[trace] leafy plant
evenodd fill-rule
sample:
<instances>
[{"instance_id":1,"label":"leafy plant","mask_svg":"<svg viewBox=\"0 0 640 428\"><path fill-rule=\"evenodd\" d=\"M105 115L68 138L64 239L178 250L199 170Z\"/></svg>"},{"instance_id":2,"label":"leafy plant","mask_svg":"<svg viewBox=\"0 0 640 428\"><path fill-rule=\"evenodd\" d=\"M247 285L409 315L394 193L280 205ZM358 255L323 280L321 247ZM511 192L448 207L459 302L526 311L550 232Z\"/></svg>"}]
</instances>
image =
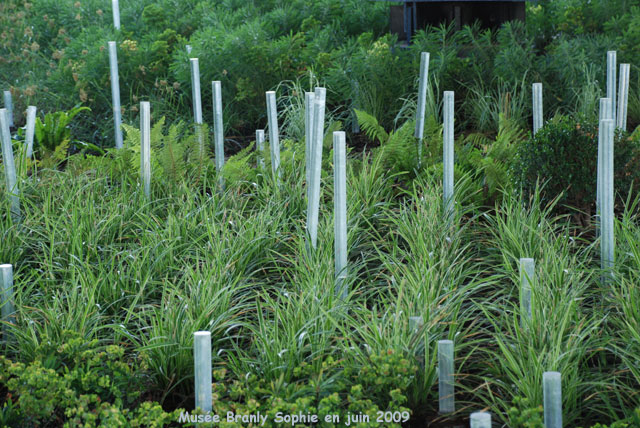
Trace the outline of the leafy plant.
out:
<instances>
[{"instance_id":1,"label":"leafy plant","mask_svg":"<svg viewBox=\"0 0 640 428\"><path fill-rule=\"evenodd\" d=\"M74 140L72 142L71 131L71 123L75 116L84 111L90 111L89 107L82 107L78 106L66 111L58 111L51 113L46 113L44 117L44 121L37 117L35 124L35 138L34 153L40 158L40 162L43 167L54 167L65 161L72 147L77 150L85 149L98 154L105 154L100 148L92 144Z\"/></svg>"},{"instance_id":2,"label":"leafy plant","mask_svg":"<svg viewBox=\"0 0 640 428\"><path fill-rule=\"evenodd\" d=\"M532 407L526 398L518 397L514 397L513 402L513 406L509 409L508 414L510 425L515 428L544 428L543 417L543 410L542 406Z\"/></svg>"},{"instance_id":3,"label":"leafy plant","mask_svg":"<svg viewBox=\"0 0 640 428\"><path fill-rule=\"evenodd\" d=\"M341 371L341 363L329 355L322 361L321 370L317 373L314 365L303 362L293 370L296 380L287 386L283 381L269 382L253 374L235 380L225 368L214 371L215 381L212 387L218 399L213 402L214 413L221 414L234 410L239 414L260 412L268 416L266 426L273 427L282 426L276 422L276 413L295 414L302 410L302 414L317 414L321 426L334 426L323 421L326 415L338 415L342 424L346 423L348 413L355 415L362 413L370 417L370 421L367 426L401 427L398 423L376 423L377 412L381 410L410 413L409 409L403 406L407 402L403 390L410 382L417 369L416 365L402 355L397 355L392 349L381 353L373 353L370 357L370 364L365 364L361 372L350 370ZM332 392L319 391L318 387L323 384L331 387ZM339 391L345 391L345 398L341 397ZM377 399L372 401L372 393Z\"/></svg>"},{"instance_id":4,"label":"leafy plant","mask_svg":"<svg viewBox=\"0 0 640 428\"><path fill-rule=\"evenodd\" d=\"M376 155L382 159L382 165L392 173L408 173L413 176L420 163L418 156L418 142L413 134L415 122L411 120L406 121L396 129L388 132L380 125L375 117L363 111L355 109L355 113L362 131L373 141L378 141L380 147L375 149ZM428 144L434 141L439 142L438 137L441 127L431 115L425 121L425 140ZM423 151L422 162L430 162L437 156L434 149L429 147Z\"/></svg>"},{"instance_id":5,"label":"leafy plant","mask_svg":"<svg viewBox=\"0 0 640 428\"><path fill-rule=\"evenodd\" d=\"M44 424L53 419L66 418L68 426L80 424L89 427L118 424L118 426L157 426L174 420L174 414L165 412L156 402L139 403L140 389L142 385L144 366L134 371L132 364L124 359L124 349L117 346L100 347L97 340L87 342L78 332L64 331L65 343L56 349L49 343L43 343L37 350L37 359L26 364L9 360L4 356L0 356L0 380L4 384L11 399L3 404L0 419L16 427L23 427Z\"/></svg>"},{"instance_id":6,"label":"leafy plant","mask_svg":"<svg viewBox=\"0 0 640 428\"><path fill-rule=\"evenodd\" d=\"M577 208L585 213L587 218L583 218L581 222L588 222L596 198L596 177L598 128L593 122L572 119L566 116L557 116L542 127L535 136L523 142L519 147L511 168L515 185L529 192L533 191L539 181L546 183L543 193L546 202L563 193L559 204L567 204ZM616 189L624 198L630 188L632 182L637 189L638 168L634 166L640 162L640 133L635 133L630 136L618 130L615 137L614 150L614 161Z\"/></svg>"},{"instance_id":7,"label":"leafy plant","mask_svg":"<svg viewBox=\"0 0 640 428\"><path fill-rule=\"evenodd\" d=\"M468 134L461 143L465 145L458 150L458 157L457 162L461 169L472 174L472 180L481 182L483 198L485 203L495 201L504 192L510 190L511 184L511 163L520 143L524 139L525 133L521 128L501 114L499 122L499 130L494 140L481 133Z\"/></svg>"},{"instance_id":8,"label":"leafy plant","mask_svg":"<svg viewBox=\"0 0 640 428\"><path fill-rule=\"evenodd\" d=\"M152 125L150 132L151 164L152 175L157 179L175 185L186 181L192 181L196 186L215 174L208 144L208 127L204 124L192 134L185 132L185 125L181 122L170 125L164 134L165 117L162 117ZM140 130L130 125L122 124L126 134L123 150L129 151L128 158L132 168L139 168L140 150Z\"/></svg>"}]
</instances>

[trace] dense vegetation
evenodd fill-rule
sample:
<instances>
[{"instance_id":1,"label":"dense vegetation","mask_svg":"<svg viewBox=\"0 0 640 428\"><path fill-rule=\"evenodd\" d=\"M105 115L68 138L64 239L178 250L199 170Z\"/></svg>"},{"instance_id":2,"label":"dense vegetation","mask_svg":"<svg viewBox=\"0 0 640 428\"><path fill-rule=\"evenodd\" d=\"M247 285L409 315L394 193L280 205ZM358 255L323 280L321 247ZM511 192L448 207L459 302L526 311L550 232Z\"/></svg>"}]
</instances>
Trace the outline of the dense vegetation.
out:
<instances>
[{"instance_id":1,"label":"dense vegetation","mask_svg":"<svg viewBox=\"0 0 640 428\"><path fill-rule=\"evenodd\" d=\"M193 331L210 330L214 347L214 412L275 412L341 414L387 410L410 411L412 427L447 419L437 415L436 341L447 338L455 341L457 421L465 421L470 411L488 408L497 422L510 427L541 427L542 372L561 371L566 426L640 427L640 228L638 187L640 175L640 72L640 2L632 0L543 0L527 5L527 23L509 22L496 31L441 26L418 32L411 46L402 49L387 31L388 4L356 0L284 1L140 0L121 2L122 32L112 29L110 2L99 0L6 0L0 4L0 87L12 90L15 108L14 144L24 217L20 223L11 218L4 181L0 209L0 262L15 266L16 324L4 324L0 376L0 426L162 426L176 423L179 409L193 409ZM603 282L593 223L598 100L604 93L606 50L632 65L627 130L616 132L616 262L612 281ZM310 251L306 237L304 93L318 84L327 87L328 99L318 249ZM211 150L199 154L193 128L187 43L201 62L204 116L211 124L210 80L222 80L227 155L221 192ZM349 296L344 301L334 296L332 131L349 130L348 190ZM450 222L442 221L442 90L456 91L456 213ZM276 184L269 168L260 168L251 135L267 124L264 91L277 90L282 139L282 179ZM106 43L117 40L125 126L125 148L114 150ZM152 101L152 196L146 200L139 185L139 101ZM419 52L431 52L425 135L421 151L413 137ZM520 311L518 261L522 256L536 259L535 305L530 321ZM545 125L534 138L531 134L531 82L544 82ZM26 105L39 106L34 162L25 159L23 126ZM408 325L411 316L423 316L424 326L414 331Z\"/></svg>"}]
</instances>

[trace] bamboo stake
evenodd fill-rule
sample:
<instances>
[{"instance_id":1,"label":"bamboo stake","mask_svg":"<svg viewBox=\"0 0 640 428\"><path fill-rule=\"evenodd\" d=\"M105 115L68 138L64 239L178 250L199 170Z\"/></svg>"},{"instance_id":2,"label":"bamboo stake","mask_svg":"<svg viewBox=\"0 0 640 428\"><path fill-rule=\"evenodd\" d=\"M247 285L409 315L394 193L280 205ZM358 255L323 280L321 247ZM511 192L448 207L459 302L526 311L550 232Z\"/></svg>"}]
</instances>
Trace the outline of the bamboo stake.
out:
<instances>
[{"instance_id":1,"label":"bamboo stake","mask_svg":"<svg viewBox=\"0 0 640 428\"><path fill-rule=\"evenodd\" d=\"M113 110L115 137L115 147L120 150L123 146L123 136L121 126L122 119L121 118L121 109L120 94L117 57L116 42L110 40L108 44L110 68L111 86Z\"/></svg>"},{"instance_id":2,"label":"bamboo stake","mask_svg":"<svg viewBox=\"0 0 640 428\"><path fill-rule=\"evenodd\" d=\"M119 4L119 0L112 0L112 4L113 16L114 26L116 30L120 30L121 26L120 25L120 17Z\"/></svg>"},{"instance_id":3,"label":"bamboo stake","mask_svg":"<svg viewBox=\"0 0 640 428\"><path fill-rule=\"evenodd\" d=\"M324 132L324 120L325 112L326 88L316 88L315 92L312 148L313 148L310 195L307 208L307 230L311 242L311 246L314 250L317 245L317 232L319 212L321 176L322 156Z\"/></svg>"},{"instance_id":4,"label":"bamboo stake","mask_svg":"<svg viewBox=\"0 0 640 428\"><path fill-rule=\"evenodd\" d=\"M544 421L545 428L562 428L562 401L561 374L558 372L543 372L543 379Z\"/></svg>"},{"instance_id":5,"label":"bamboo stake","mask_svg":"<svg viewBox=\"0 0 640 428\"><path fill-rule=\"evenodd\" d=\"M11 211L12 217L15 222L19 221L21 217L19 196L20 192L17 183L15 164L7 110L4 108L0 110L0 135L2 146L2 152L5 175L7 193L11 203Z\"/></svg>"},{"instance_id":6,"label":"bamboo stake","mask_svg":"<svg viewBox=\"0 0 640 428\"><path fill-rule=\"evenodd\" d=\"M27 158L31 159L33 154L33 146L35 129L35 125L37 108L34 106L28 106L27 110L26 129L25 138L26 150L26 154Z\"/></svg>"},{"instance_id":7,"label":"bamboo stake","mask_svg":"<svg viewBox=\"0 0 640 428\"><path fill-rule=\"evenodd\" d=\"M264 169L264 152L265 134L264 130L256 130L256 147L258 160L257 164L259 169Z\"/></svg>"},{"instance_id":8,"label":"bamboo stake","mask_svg":"<svg viewBox=\"0 0 640 428\"><path fill-rule=\"evenodd\" d=\"M345 300L348 293L346 282L347 276L347 256L348 252L347 239L347 208L346 185L346 138L344 132L333 132L334 158L334 222L335 244L335 269L336 295Z\"/></svg>"},{"instance_id":9,"label":"bamboo stake","mask_svg":"<svg viewBox=\"0 0 640 428\"><path fill-rule=\"evenodd\" d=\"M150 167L150 103L144 101L140 103L140 116L141 124L140 122L141 140L141 178L143 185L144 193L147 198L150 198L150 182L151 178Z\"/></svg>"},{"instance_id":10,"label":"bamboo stake","mask_svg":"<svg viewBox=\"0 0 640 428\"><path fill-rule=\"evenodd\" d=\"M224 139L223 116L221 88L221 81L213 81L212 84L213 101L214 121L215 154L217 172L221 174L224 164ZM220 177L221 183L222 185L222 177Z\"/></svg>"},{"instance_id":11,"label":"bamboo stake","mask_svg":"<svg viewBox=\"0 0 640 428\"><path fill-rule=\"evenodd\" d=\"M626 131L627 121L628 99L629 86L630 64L621 64L620 67L619 95L617 117L617 127L622 129Z\"/></svg>"},{"instance_id":12,"label":"bamboo stake","mask_svg":"<svg viewBox=\"0 0 640 428\"><path fill-rule=\"evenodd\" d=\"M444 91L444 106L443 119L444 123L443 138L443 204L446 218L452 218L454 210L454 91Z\"/></svg>"},{"instance_id":13,"label":"bamboo stake","mask_svg":"<svg viewBox=\"0 0 640 428\"><path fill-rule=\"evenodd\" d=\"M194 370L195 392L195 407L200 409L205 412L211 412L212 408L212 378L211 355L211 333L208 331L199 331L194 333Z\"/></svg>"},{"instance_id":14,"label":"bamboo stake","mask_svg":"<svg viewBox=\"0 0 640 428\"><path fill-rule=\"evenodd\" d=\"M538 131L543 125L543 115L542 92L542 83L533 83L532 89L533 109L533 135L535 136Z\"/></svg>"},{"instance_id":15,"label":"bamboo stake","mask_svg":"<svg viewBox=\"0 0 640 428\"><path fill-rule=\"evenodd\" d=\"M439 390L439 413L451 413L455 411L454 394L454 383L453 379L454 371L454 350L453 341L449 340L438 340L438 356Z\"/></svg>"},{"instance_id":16,"label":"bamboo stake","mask_svg":"<svg viewBox=\"0 0 640 428\"><path fill-rule=\"evenodd\" d=\"M272 172L277 181L281 177L280 164L279 130L278 127L277 114L276 95L275 91L266 91L267 111L268 115L269 137L271 156Z\"/></svg>"},{"instance_id":17,"label":"bamboo stake","mask_svg":"<svg viewBox=\"0 0 640 428\"><path fill-rule=\"evenodd\" d=\"M616 76L617 72L616 61L616 51L607 51L607 98L611 99L611 117L615 122L616 116L616 99L617 101L616 92Z\"/></svg>"},{"instance_id":18,"label":"bamboo stake","mask_svg":"<svg viewBox=\"0 0 640 428\"><path fill-rule=\"evenodd\" d=\"M427 52L422 52L421 54L420 71L418 96L416 114L416 126L414 135L418 140L418 168L421 166L424 132L425 115L428 79L428 74L430 54Z\"/></svg>"}]
</instances>

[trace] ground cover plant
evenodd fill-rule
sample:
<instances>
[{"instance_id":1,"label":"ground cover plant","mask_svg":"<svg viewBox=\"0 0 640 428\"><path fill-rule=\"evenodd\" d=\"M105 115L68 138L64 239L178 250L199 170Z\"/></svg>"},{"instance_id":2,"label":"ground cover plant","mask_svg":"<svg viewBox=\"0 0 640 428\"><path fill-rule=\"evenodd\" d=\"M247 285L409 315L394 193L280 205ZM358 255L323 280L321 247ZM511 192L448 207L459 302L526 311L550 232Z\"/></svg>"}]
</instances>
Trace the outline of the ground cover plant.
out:
<instances>
[{"instance_id":1,"label":"ground cover plant","mask_svg":"<svg viewBox=\"0 0 640 428\"><path fill-rule=\"evenodd\" d=\"M267 414L267 426L278 426L277 413L320 415L318 426L343 426L323 421L326 415L370 415L375 422L360 422L357 426L467 426L470 412L484 409L492 413L494 426L543 427L543 372L562 372L564 423L573 427L640 427L640 211L640 143L636 29L640 8L638 1L540 1L528 4L528 23L510 22L498 29L430 27L417 33L411 46L402 49L387 28L387 5L379 2L246 2L198 0L137 0L121 4L122 30L113 29L109 1L8 0L0 4L0 85L13 93L15 126L11 130L22 216L15 216L4 180L0 186L0 263L13 265L16 313L2 321L0 368L0 425L13 427L50 426L196 426L179 422L181 411L194 411L194 331L211 332L214 413ZM599 100L606 92L606 51L616 49L619 61L632 63L627 130L615 130L616 260L612 272L602 272L595 214ZM311 248L308 236L304 92L327 87L317 248ZM337 297L334 258L334 155L333 132L347 130L347 296ZM194 128L189 57L199 56L202 82L221 80L226 154L224 169L216 170L210 85L202 84L205 124ZM450 214L443 206L443 90L455 90L455 210ZM454 341L456 412L438 413L438 340ZM273 175L270 146L259 152L254 131L266 125L265 92L269 89L277 92L280 129L280 171ZM123 108L124 148L115 150L106 41L117 40ZM151 101L151 187L147 197L140 179L141 152L140 101ZM431 52L423 140L414 138L420 52ZM521 309L520 258L536 260L531 316ZM544 83L544 125L534 136L531 131L531 82ZM33 159L25 155L25 108L38 105ZM375 423L376 412L406 415L408 420ZM219 426L248 426L239 420Z\"/></svg>"}]
</instances>

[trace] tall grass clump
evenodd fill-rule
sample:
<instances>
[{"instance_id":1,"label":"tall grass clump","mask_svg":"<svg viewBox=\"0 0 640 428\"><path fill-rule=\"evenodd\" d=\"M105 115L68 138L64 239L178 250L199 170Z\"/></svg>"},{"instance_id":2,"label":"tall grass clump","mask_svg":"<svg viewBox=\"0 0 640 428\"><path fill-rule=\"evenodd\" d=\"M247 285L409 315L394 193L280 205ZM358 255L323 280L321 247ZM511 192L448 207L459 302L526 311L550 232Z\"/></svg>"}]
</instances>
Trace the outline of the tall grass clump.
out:
<instances>
[{"instance_id":1,"label":"tall grass clump","mask_svg":"<svg viewBox=\"0 0 640 428\"><path fill-rule=\"evenodd\" d=\"M486 337L483 347L486 359L493 362L485 367L481 376L484 382L477 392L486 404L497 410L496 416L510 425L514 422L508 416L511 406L520 407L523 401L514 401L515 397L523 398L534 407L542 403L542 374L546 371L559 371L562 376L564 420L579 420L580 416L593 410L590 405L593 401L589 364L592 357L604 342L601 333L602 315L589 306L596 275L591 263L592 253L590 246L580 246L566 217L552 217L553 204L541 206L538 190L527 204L523 204L518 196L508 196L496 208L495 214L487 218L489 258L495 267L496 277L495 288L486 296L477 302L487 321L483 327ZM536 265L536 277L532 287L532 313L530 318L520 310L518 260L524 257L534 258Z\"/></svg>"}]
</instances>

